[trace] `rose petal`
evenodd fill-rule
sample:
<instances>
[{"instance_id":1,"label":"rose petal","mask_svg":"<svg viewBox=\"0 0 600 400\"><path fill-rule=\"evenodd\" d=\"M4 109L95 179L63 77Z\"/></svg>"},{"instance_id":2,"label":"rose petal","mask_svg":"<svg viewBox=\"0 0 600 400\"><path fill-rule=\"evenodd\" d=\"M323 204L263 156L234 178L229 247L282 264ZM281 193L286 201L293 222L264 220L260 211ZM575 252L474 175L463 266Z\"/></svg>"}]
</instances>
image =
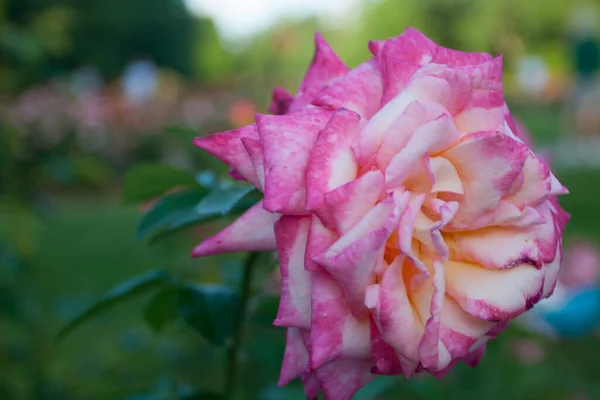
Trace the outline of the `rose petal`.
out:
<instances>
[{"instance_id":1,"label":"rose petal","mask_svg":"<svg viewBox=\"0 0 600 400\"><path fill-rule=\"evenodd\" d=\"M306 195L305 182L306 168L318 134L327 123L331 115L330 111L315 109L308 109L281 116L257 115L257 124L261 141L263 145L265 177L264 204L265 209L272 212L278 212L290 214L302 214L306 212L304 207Z\"/></svg>"},{"instance_id":2,"label":"rose petal","mask_svg":"<svg viewBox=\"0 0 600 400\"><path fill-rule=\"evenodd\" d=\"M423 320L426 320L424 333L418 345L418 354L423 368L429 371L440 371L447 367L452 359L451 355L441 339L441 316L445 295L445 286L444 269L440 262L433 261L434 270L433 275L421 286L421 290L416 291L415 304L420 313ZM424 309L428 303L428 310Z\"/></svg>"},{"instance_id":3,"label":"rose petal","mask_svg":"<svg viewBox=\"0 0 600 400\"><path fill-rule=\"evenodd\" d=\"M520 173L528 154L528 149L522 144L501 133L490 132L472 135L456 146L446 151L441 155L452 162L462 180L464 194L459 201L460 206L457 214L451 224L453 228L461 229L465 228L476 229L473 223L482 216L493 211L501 199L511 188L513 183Z\"/></svg>"},{"instance_id":4,"label":"rose petal","mask_svg":"<svg viewBox=\"0 0 600 400\"><path fill-rule=\"evenodd\" d=\"M192 144L206 151L226 164L233 168L234 172L245 180L258 187L258 180L252 162L241 141L242 138L247 138L258 139L257 126L255 124L228 131L195 138L192 142Z\"/></svg>"},{"instance_id":5,"label":"rose petal","mask_svg":"<svg viewBox=\"0 0 600 400\"><path fill-rule=\"evenodd\" d=\"M284 89L278 87L273 89L272 94L272 102L268 108L268 112L272 113L276 115L280 115L287 114L291 105L294 100L294 97Z\"/></svg>"},{"instance_id":6,"label":"rose petal","mask_svg":"<svg viewBox=\"0 0 600 400\"><path fill-rule=\"evenodd\" d=\"M434 178L434 183L431 189L432 193L444 192L460 194L464 194L462 183L457 171L453 164L447 159L443 157L431 157L429 163L429 167Z\"/></svg>"},{"instance_id":7,"label":"rose petal","mask_svg":"<svg viewBox=\"0 0 600 400\"><path fill-rule=\"evenodd\" d=\"M497 269L505 269L517 267L523 264L528 264L541 268L544 263L552 261L555 257L558 234L550 210L547 205L540 205L540 214L548 221L546 223L519 227L490 227L472 231L456 232L453 237L459 251L471 259L487 267Z\"/></svg>"},{"instance_id":8,"label":"rose petal","mask_svg":"<svg viewBox=\"0 0 600 400\"><path fill-rule=\"evenodd\" d=\"M380 169L385 170L394 156L400 152L407 144L418 127L447 113L445 109L438 104L429 102L413 101L407 107L403 113L394 121L386 132L384 130L380 148L378 144L377 163Z\"/></svg>"},{"instance_id":9,"label":"rose petal","mask_svg":"<svg viewBox=\"0 0 600 400\"><path fill-rule=\"evenodd\" d=\"M362 316L366 310L364 303L365 289L373 280L373 271L377 262L382 256L387 240L396 228L402 211L408 200L408 192L399 196L389 195L386 199L379 203L353 228L344 235L325 253L314 260L323 266L340 284L348 301L350 309L355 316Z\"/></svg>"},{"instance_id":10,"label":"rose petal","mask_svg":"<svg viewBox=\"0 0 600 400\"><path fill-rule=\"evenodd\" d=\"M379 291L379 301L376 309L372 310L373 316L383 340L397 352L402 358L398 360L404 372L408 377L415 371L419 361L417 348L424 331L424 326L419 316L415 312L408 296L406 285L403 276L403 268L410 268L410 266L404 266L404 256L398 256L382 276Z\"/></svg>"},{"instance_id":11,"label":"rose petal","mask_svg":"<svg viewBox=\"0 0 600 400\"><path fill-rule=\"evenodd\" d=\"M336 241L339 237L335 232L325 227L319 217L313 214L312 216L310 228L308 236L305 258L305 269L308 271L315 271L319 268L313 259L327 251Z\"/></svg>"},{"instance_id":12,"label":"rose petal","mask_svg":"<svg viewBox=\"0 0 600 400\"><path fill-rule=\"evenodd\" d=\"M416 129L406 145L391 161L385 171L386 181L386 187L395 187L402 183L406 177L410 174L412 167L419 159L428 154L438 153L442 151L458 141L458 132L454 126L450 117L443 115L423 125Z\"/></svg>"},{"instance_id":13,"label":"rose petal","mask_svg":"<svg viewBox=\"0 0 600 400\"><path fill-rule=\"evenodd\" d=\"M281 296L278 313L273 325L310 329L311 325L311 289L310 272L305 270L304 265L305 252L311 217L286 216L282 216L276 223L274 229L277 242L277 247L280 266L281 280Z\"/></svg>"},{"instance_id":14,"label":"rose petal","mask_svg":"<svg viewBox=\"0 0 600 400\"><path fill-rule=\"evenodd\" d=\"M483 267L477 264L450 261L445 264L447 278L446 283L448 292L466 312L480 319L491 321L506 321L519 315L533 306L541 298L544 281L544 271L525 264L515 268L502 270L496 270Z\"/></svg>"},{"instance_id":15,"label":"rose petal","mask_svg":"<svg viewBox=\"0 0 600 400\"><path fill-rule=\"evenodd\" d=\"M345 301L343 292L334 279L321 268L312 273L312 289L311 293L312 303L311 348L311 367L315 370L330 362L343 358L363 359L370 356L370 327L368 318L357 319L351 314Z\"/></svg>"},{"instance_id":16,"label":"rose petal","mask_svg":"<svg viewBox=\"0 0 600 400\"><path fill-rule=\"evenodd\" d=\"M319 213L340 235L344 234L352 228L374 207L383 191L384 187L384 176L380 171L376 170L369 172L350 182L330 192L325 195L325 207Z\"/></svg>"},{"instance_id":17,"label":"rose petal","mask_svg":"<svg viewBox=\"0 0 600 400\"><path fill-rule=\"evenodd\" d=\"M312 104L333 109L345 108L354 111L359 114L362 118L369 119L376 113L380 105L382 93L381 72L378 63L373 59L364 63L353 69L347 74L335 82L318 95Z\"/></svg>"},{"instance_id":18,"label":"rose petal","mask_svg":"<svg viewBox=\"0 0 600 400\"><path fill-rule=\"evenodd\" d=\"M294 328L288 328L286 334L286 346L281 369L278 385L280 386L284 386L303 374L307 368L309 360L309 355L300 333L300 329Z\"/></svg>"},{"instance_id":19,"label":"rose petal","mask_svg":"<svg viewBox=\"0 0 600 400\"><path fill-rule=\"evenodd\" d=\"M338 109L318 136L315 146L310 155L306 177L307 195L306 206L310 211L321 207L326 193L347 183L356 178L358 167L353 155L350 145L356 138L360 123L360 116L354 112L343 109Z\"/></svg>"},{"instance_id":20,"label":"rose petal","mask_svg":"<svg viewBox=\"0 0 600 400\"><path fill-rule=\"evenodd\" d=\"M257 139L246 138L242 138L241 141L246 151L249 155L253 166L255 171L255 175L257 179L256 183L254 184L259 190L264 191L265 176L264 165L264 158L261 141Z\"/></svg>"},{"instance_id":21,"label":"rose petal","mask_svg":"<svg viewBox=\"0 0 600 400\"><path fill-rule=\"evenodd\" d=\"M315 35L315 54L301 85L296 99L292 104L289 111L294 111L306 107L313 99L316 94L328 86L337 79L346 75L349 71L348 67L343 63L321 34L317 32Z\"/></svg>"},{"instance_id":22,"label":"rose petal","mask_svg":"<svg viewBox=\"0 0 600 400\"><path fill-rule=\"evenodd\" d=\"M358 390L371 381L374 377L370 372L373 365L371 360L344 360L342 359L331 363L316 370L316 374L321 384L325 399L330 400L350 400Z\"/></svg>"},{"instance_id":23,"label":"rose petal","mask_svg":"<svg viewBox=\"0 0 600 400\"><path fill-rule=\"evenodd\" d=\"M242 215L230 225L220 232L213 236L206 239L193 249L192 253L192 257L204 256L230 252L251 251L273 251L276 247L275 237L273 227L278 215L270 213L264 210L261 200Z\"/></svg>"}]
</instances>

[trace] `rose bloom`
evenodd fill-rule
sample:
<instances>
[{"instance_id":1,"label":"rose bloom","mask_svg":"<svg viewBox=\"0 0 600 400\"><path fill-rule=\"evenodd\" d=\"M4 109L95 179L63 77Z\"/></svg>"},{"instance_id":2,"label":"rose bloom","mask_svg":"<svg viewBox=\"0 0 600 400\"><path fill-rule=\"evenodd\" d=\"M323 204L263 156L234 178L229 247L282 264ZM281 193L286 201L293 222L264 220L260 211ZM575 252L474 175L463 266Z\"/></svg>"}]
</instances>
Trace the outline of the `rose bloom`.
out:
<instances>
[{"instance_id":1,"label":"rose bloom","mask_svg":"<svg viewBox=\"0 0 600 400\"><path fill-rule=\"evenodd\" d=\"M368 43L373 58L353 69L346 67L320 35L316 35L316 54L295 97L278 88L273 93L272 115L258 114L254 125L195 139L194 144L232 166L232 176L249 182L264 193L264 198L221 233L207 239L192 251L195 257L228 252L277 250L280 262L281 298L275 325L287 328L287 344L279 383L283 385L300 376L309 399L323 392L326 399L347 400L377 374L413 374L424 371L440 376L461 359L474 366L483 355L487 343L512 319L552 293L560 270L562 233L569 216L558 206L556 195L568 192L518 136L502 94L502 58L482 53L468 53L443 48L412 28L396 38Z\"/></svg>"}]
</instances>

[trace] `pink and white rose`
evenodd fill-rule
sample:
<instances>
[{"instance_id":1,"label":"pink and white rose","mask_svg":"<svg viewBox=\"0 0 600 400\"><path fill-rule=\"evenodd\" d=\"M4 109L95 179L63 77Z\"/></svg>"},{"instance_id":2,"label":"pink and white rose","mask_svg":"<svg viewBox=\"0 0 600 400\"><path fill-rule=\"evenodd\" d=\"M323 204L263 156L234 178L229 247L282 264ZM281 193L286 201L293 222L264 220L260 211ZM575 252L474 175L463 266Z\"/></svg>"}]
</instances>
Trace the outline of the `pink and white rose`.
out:
<instances>
[{"instance_id":1,"label":"pink and white rose","mask_svg":"<svg viewBox=\"0 0 600 400\"><path fill-rule=\"evenodd\" d=\"M258 114L253 125L196 139L193 143L231 166L233 177L249 182L264 193L263 199L222 232L204 241L192 251L195 257L228 252L277 250L281 268L281 301L275 325L287 328L287 344L280 379L282 386L300 376L310 399L323 392L326 399L347 400L376 374L403 374L408 377L422 370L440 376L461 359L473 365L482 357L487 343L512 319L552 294L560 271L562 232L569 216L559 206L555 196L568 192L516 133L502 92L502 58L482 53L467 53L441 47L413 28L397 37L368 43L373 57L354 69L347 68L321 36L316 36L316 54L295 97L278 88L273 93L272 115Z\"/></svg>"}]
</instances>

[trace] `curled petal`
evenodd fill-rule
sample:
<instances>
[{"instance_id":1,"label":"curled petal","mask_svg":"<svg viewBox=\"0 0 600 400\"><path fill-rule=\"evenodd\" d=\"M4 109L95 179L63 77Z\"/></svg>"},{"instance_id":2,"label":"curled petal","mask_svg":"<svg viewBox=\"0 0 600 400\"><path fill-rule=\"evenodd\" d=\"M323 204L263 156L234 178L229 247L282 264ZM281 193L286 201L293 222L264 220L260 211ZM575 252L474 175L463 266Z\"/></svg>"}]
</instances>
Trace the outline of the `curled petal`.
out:
<instances>
[{"instance_id":1,"label":"curled petal","mask_svg":"<svg viewBox=\"0 0 600 400\"><path fill-rule=\"evenodd\" d=\"M383 340L378 327L372 316L371 317L371 345L372 355L375 365L371 372L378 375L393 375L404 374L408 378L412 372L417 366L412 366L408 367L409 371L405 372L406 369L402 365L400 360L401 356L388 344Z\"/></svg>"},{"instance_id":2,"label":"curled petal","mask_svg":"<svg viewBox=\"0 0 600 400\"><path fill-rule=\"evenodd\" d=\"M402 183L410 173L413 165L424 156L428 154L439 153L458 141L458 133L450 117L443 115L417 128L406 145L391 161L385 171L386 179L386 185L389 187L394 187Z\"/></svg>"},{"instance_id":3,"label":"curled petal","mask_svg":"<svg viewBox=\"0 0 600 400\"><path fill-rule=\"evenodd\" d=\"M311 367L315 370L330 362L343 358L362 359L370 356L370 327L368 318L357 319L351 314L341 289L334 279L325 271L319 269L312 273L312 314L311 337Z\"/></svg>"},{"instance_id":4,"label":"curled petal","mask_svg":"<svg viewBox=\"0 0 600 400\"><path fill-rule=\"evenodd\" d=\"M303 374L307 368L309 360L309 355L302 337L301 330L297 328L288 328L286 332L286 346L282 366L278 383L280 386L284 386Z\"/></svg>"},{"instance_id":5,"label":"curled petal","mask_svg":"<svg viewBox=\"0 0 600 400\"><path fill-rule=\"evenodd\" d=\"M337 79L346 75L349 71L348 67L344 64L320 33L315 33L315 53L311 64L305 76L296 99L291 105L290 111L298 110L310 104L316 94L327 87Z\"/></svg>"},{"instance_id":6,"label":"curled petal","mask_svg":"<svg viewBox=\"0 0 600 400\"><path fill-rule=\"evenodd\" d=\"M384 200L375 206L360 222L333 244L329 250L314 260L320 264L339 282L348 301L350 309L355 316L362 316L366 310L364 303L365 289L373 281L373 275L377 262L381 259L388 239L398 224L401 212L409 199L406 193L397 197L390 195Z\"/></svg>"},{"instance_id":7,"label":"curled petal","mask_svg":"<svg viewBox=\"0 0 600 400\"><path fill-rule=\"evenodd\" d=\"M257 124L260 138L263 144L265 177L264 206L267 211L294 214L306 214L305 207L306 192L305 176L310 154L313 148L319 133L327 123L331 115L330 111L314 109L308 109L281 116L257 115Z\"/></svg>"},{"instance_id":8,"label":"curled petal","mask_svg":"<svg viewBox=\"0 0 600 400\"><path fill-rule=\"evenodd\" d=\"M197 257L224 253L246 251L273 251L276 247L275 237L273 227L278 215L267 212L263 207L261 200L242 215L229 226L217 234L206 239L193 249L192 253L192 257Z\"/></svg>"},{"instance_id":9,"label":"curled petal","mask_svg":"<svg viewBox=\"0 0 600 400\"><path fill-rule=\"evenodd\" d=\"M330 400L350 400L358 390L371 381L375 377L370 372L373 365L371 360L346 360L342 359L328 364L320 368L315 372L321 384L325 399Z\"/></svg>"},{"instance_id":10,"label":"curled petal","mask_svg":"<svg viewBox=\"0 0 600 400\"><path fill-rule=\"evenodd\" d=\"M413 253L413 233L417 216L422 205L425 199L425 195L421 194L422 195L414 195L410 200L408 204L402 213L398 224L397 233L397 241L399 250L413 261L412 262L423 272L427 274L427 270L423 262L419 258L417 254Z\"/></svg>"},{"instance_id":11,"label":"curled petal","mask_svg":"<svg viewBox=\"0 0 600 400\"><path fill-rule=\"evenodd\" d=\"M452 359L451 355L442 340L441 329L441 316L445 295L445 286L444 269L440 262L433 261L434 271L433 276L428 281L423 284L419 294L418 293L417 308L420 310L421 316L426 322L423 336L418 345L418 352L420 361L423 368L430 371L440 371L446 368L450 363ZM429 303L428 312L422 307ZM426 295L432 290L431 295Z\"/></svg>"},{"instance_id":12,"label":"curled petal","mask_svg":"<svg viewBox=\"0 0 600 400\"><path fill-rule=\"evenodd\" d=\"M450 193L463 194L464 192L461 180L455 167L449 160L443 157L431 157L429 164L434 183L431 189L431 193L445 192Z\"/></svg>"},{"instance_id":13,"label":"curled petal","mask_svg":"<svg viewBox=\"0 0 600 400\"><path fill-rule=\"evenodd\" d=\"M384 176L380 171L376 170L369 172L350 182L330 192L325 195L325 207L319 213L340 235L344 234L356 225L375 205L383 192L384 186Z\"/></svg>"},{"instance_id":14,"label":"curled petal","mask_svg":"<svg viewBox=\"0 0 600 400\"><path fill-rule=\"evenodd\" d=\"M245 138L258 139L257 126L254 124L237 129L195 138L192 142L192 144L206 151L226 164L233 168L234 174L258 187L260 184L258 181L252 161L249 155L246 151L240 139Z\"/></svg>"},{"instance_id":15,"label":"curled petal","mask_svg":"<svg viewBox=\"0 0 600 400\"><path fill-rule=\"evenodd\" d=\"M327 107L333 109L345 108L354 111L359 114L362 118L369 119L377 112L380 104L382 93L381 75L379 66L376 61L373 59L360 65L338 80L319 94L313 102L314 105Z\"/></svg>"},{"instance_id":16,"label":"curled petal","mask_svg":"<svg viewBox=\"0 0 600 400\"><path fill-rule=\"evenodd\" d=\"M253 166L255 170L255 174L257 179L255 186L260 190L264 191L264 183L265 179L264 174L265 174L264 167L264 158L261 141L257 139L246 138L242 138L241 141L243 145L250 157Z\"/></svg>"},{"instance_id":17,"label":"curled petal","mask_svg":"<svg viewBox=\"0 0 600 400\"><path fill-rule=\"evenodd\" d=\"M312 217L307 242L305 257L305 269L308 271L315 271L319 268L313 259L326 252L336 241L339 237L336 233L324 226L320 218L313 214Z\"/></svg>"},{"instance_id":18,"label":"curled petal","mask_svg":"<svg viewBox=\"0 0 600 400\"><path fill-rule=\"evenodd\" d=\"M361 134L361 148L377 147L379 149L376 156L377 164L381 170L385 170L394 156L400 152L407 144L414 134L417 134L416 129L428 122L447 113L445 109L438 104L429 102L414 101L409 104L405 110L391 125L388 130L379 133L383 137L379 139L366 136ZM362 143L372 139L376 141L372 144Z\"/></svg>"},{"instance_id":19,"label":"curled petal","mask_svg":"<svg viewBox=\"0 0 600 400\"><path fill-rule=\"evenodd\" d=\"M276 223L274 228L277 244L281 278L281 297L277 316L274 325L309 329L311 325L311 291L310 272L305 270L304 265L305 252L311 217L282 216Z\"/></svg>"},{"instance_id":20,"label":"curled petal","mask_svg":"<svg viewBox=\"0 0 600 400\"><path fill-rule=\"evenodd\" d=\"M448 292L466 312L480 319L491 321L506 321L519 315L533 306L541 298L544 282L544 272L531 265L522 265L516 268L501 270L495 270L483 267L477 264L450 261L446 263L447 287Z\"/></svg>"},{"instance_id":21,"label":"curled petal","mask_svg":"<svg viewBox=\"0 0 600 400\"><path fill-rule=\"evenodd\" d=\"M291 105L294 100L294 97L282 88L274 88L272 94L272 103L268 106L268 111L276 115L280 115L287 114Z\"/></svg>"},{"instance_id":22,"label":"curled petal","mask_svg":"<svg viewBox=\"0 0 600 400\"><path fill-rule=\"evenodd\" d=\"M360 116L354 112L343 109L338 109L318 136L315 146L310 155L306 176L307 196L306 205L307 209L312 210L319 208L322 204L326 193L355 179L358 170L358 166L355 160L350 146L357 136L360 120Z\"/></svg>"},{"instance_id":23,"label":"curled petal","mask_svg":"<svg viewBox=\"0 0 600 400\"><path fill-rule=\"evenodd\" d=\"M464 194L459 201L460 206L457 214L451 224L453 228L462 229L466 228L475 229L474 222L486 214L492 212L505 194L509 192L522 169L529 152L525 146L501 133L497 132L473 135L446 151L441 155L453 163L462 181Z\"/></svg>"},{"instance_id":24,"label":"curled petal","mask_svg":"<svg viewBox=\"0 0 600 400\"><path fill-rule=\"evenodd\" d=\"M371 310L382 339L399 355L399 363L403 372L409 377L415 371L419 361L417 350L419 342L424 332L424 326L420 316L416 314L411 303L403 276L403 268L410 268L410 266L404 266L404 257L398 256L384 273L378 288L379 297L374 309Z\"/></svg>"},{"instance_id":25,"label":"curled petal","mask_svg":"<svg viewBox=\"0 0 600 400\"><path fill-rule=\"evenodd\" d=\"M502 269L513 268L525 264L541 268L543 264L555 260L557 240L559 236L551 213L547 205L541 205L540 209L541 215L546 219L547 223L518 227L490 227L472 231L458 232L454 235L454 241L459 251L471 259L489 268ZM506 251L507 247L512 251Z\"/></svg>"}]
</instances>

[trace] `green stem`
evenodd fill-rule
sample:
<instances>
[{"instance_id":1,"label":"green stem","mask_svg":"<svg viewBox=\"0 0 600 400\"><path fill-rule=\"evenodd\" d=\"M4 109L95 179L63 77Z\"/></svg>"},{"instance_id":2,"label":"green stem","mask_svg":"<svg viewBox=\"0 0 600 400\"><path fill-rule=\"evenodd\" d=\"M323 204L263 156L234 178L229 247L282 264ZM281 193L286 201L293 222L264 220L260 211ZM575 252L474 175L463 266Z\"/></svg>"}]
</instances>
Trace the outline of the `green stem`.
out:
<instances>
[{"instance_id":1,"label":"green stem","mask_svg":"<svg viewBox=\"0 0 600 400\"><path fill-rule=\"evenodd\" d=\"M240 305L236 324L231 343L227 351L227 366L224 392L228 400L232 400L234 397L238 376L238 357L243 336L248 301L250 296L252 275L260 253L255 252L251 252L244 264L243 273L240 290Z\"/></svg>"}]
</instances>

